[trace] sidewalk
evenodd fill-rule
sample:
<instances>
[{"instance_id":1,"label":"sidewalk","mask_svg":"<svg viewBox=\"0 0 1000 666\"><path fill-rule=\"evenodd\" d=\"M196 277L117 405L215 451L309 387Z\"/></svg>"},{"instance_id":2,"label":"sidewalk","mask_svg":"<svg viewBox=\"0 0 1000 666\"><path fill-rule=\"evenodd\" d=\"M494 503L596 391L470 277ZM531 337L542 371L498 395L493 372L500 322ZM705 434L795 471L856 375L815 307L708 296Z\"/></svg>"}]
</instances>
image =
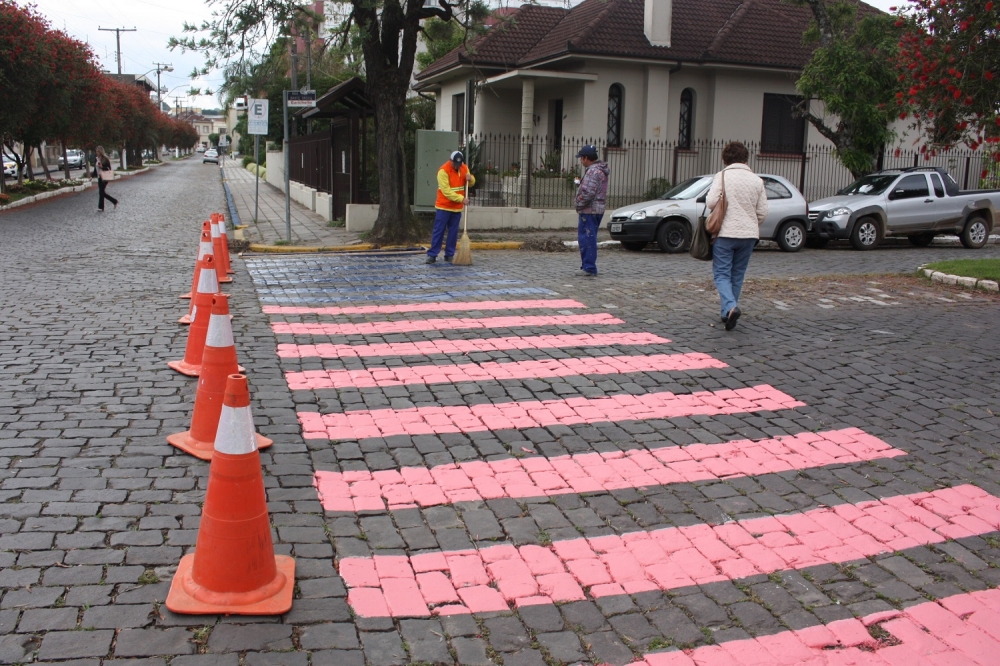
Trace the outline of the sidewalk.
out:
<instances>
[{"instance_id":1,"label":"sidewalk","mask_svg":"<svg viewBox=\"0 0 1000 666\"><path fill-rule=\"evenodd\" d=\"M223 167L223 174L233 198L241 223L248 226L243 231L244 237L253 244L273 245L286 239L285 208L283 192L261 179L259 186L258 220L254 221L255 176L241 166L239 160L227 160ZM291 205L291 245L300 246L323 247L341 246L361 243L358 234L348 232L342 227L330 227L322 217L292 200Z\"/></svg>"}]
</instances>

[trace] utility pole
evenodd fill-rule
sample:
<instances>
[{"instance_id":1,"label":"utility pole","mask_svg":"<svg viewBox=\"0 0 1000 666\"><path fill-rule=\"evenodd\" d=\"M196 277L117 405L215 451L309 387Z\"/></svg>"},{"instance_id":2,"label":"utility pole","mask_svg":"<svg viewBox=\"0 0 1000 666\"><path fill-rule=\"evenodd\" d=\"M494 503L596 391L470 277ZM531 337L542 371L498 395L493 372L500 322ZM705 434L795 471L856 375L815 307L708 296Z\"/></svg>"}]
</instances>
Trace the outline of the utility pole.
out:
<instances>
[{"instance_id":1,"label":"utility pole","mask_svg":"<svg viewBox=\"0 0 1000 666\"><path fill-rule=\"evenodd\" d=\"M135 28L130 29L124 28L117 28L105 29L99 27L99 31L103 31L116 32L116 36L117 50L116 54L117 58L118 74L122 75L122 61L121 57L120 34L122 32L133 32L138 30Z\"/></svg>"},{"instance_id":2,"label":"utility pole","mask_svg":"<svg viewBox=\"0 0 1000 666\"><path fill-rule=\"evenodd\" d=\"M158 110L162 111L161 102L161 98L160 75L161 71L171 72L173 71L172 64L155 62L152 64L156 65L157 79L157 100Z\"/></svg>"}]
</instances>

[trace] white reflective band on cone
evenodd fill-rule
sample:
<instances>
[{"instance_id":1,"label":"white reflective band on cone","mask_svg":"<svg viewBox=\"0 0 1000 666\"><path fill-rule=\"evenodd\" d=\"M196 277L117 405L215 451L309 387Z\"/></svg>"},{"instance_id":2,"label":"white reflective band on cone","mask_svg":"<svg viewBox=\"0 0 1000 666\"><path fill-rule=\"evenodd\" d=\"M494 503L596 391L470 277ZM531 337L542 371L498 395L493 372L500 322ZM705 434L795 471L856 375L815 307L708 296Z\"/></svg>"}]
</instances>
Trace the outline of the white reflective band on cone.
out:
<instances>
[{"instance_id":1,"label":"white reflective band on cone","mask_svg":"<svg viewBox=\"0 0 1000 666\"><path fill-rule=\"evenodd\" d=\"M250 407L235 408L224 405L222 411L216 436L214 446L216 452L234 455L247 454L257 450L257 445Z\"/></svg>"},{"instance_id":2,"label":"white reflective band on cone","mask_svg":"<svg viewBox=\"0 0 1000 666\"><path fill-rule=\"evenodd\" d=\"M216 271L214 265L208 270L200 270L198 287L197 291L200 293L215 293L219 292L219 285L217 279Z\"/></svg>"},{"instance_id":3,"label":"white reflective band on cone","mask_svg":"<svg viewBox=\"0 0 1000 666\"><path fill-rule=\"evenodd\" d=\"M212 314L210 318L205 345L217 348L226 348L234 345L234 341L229 315Z\"/></svg>"},{"instance_id":4,"label":"white reflective band on cone","mask_svg":"<svg viewBox=\"0 0 1000 666\"><path fill-rule=\"evenodd\" d=\"M224 236L228 233L227 232L226 224L224 219L220 219L218 222L218 226L220 234Z\"/></svg>"},{"instance_id":5,"label":"white reflective band on cone","mask_svg":"<svg viewBox=\"0 0 1000 666\"><path fill-rule=\"evenodd\" d=\"M213 223L210 223L211 229L211 234L213 238L220 236L217 224Z\"/></svg>"},{"instance_id":6,"label":"white reflective band on cone","mask_svg":"<svg viewBox=\"0 0 1000 666\"><path fill-rule=\"evenodd\" d=\"M192 306L190 317L191 322L194 322L196 318L197 312L197 306Z\"/></svg>"},{"instance_id":7,"label":"white reflective band on cone","mask_svg":"<svg viewBox=\"0 0 1000 666\"><path fill-rule=\"evenodd\" d=\"M211 242L199 242L199 249L198 260L203 259L206 254L212 254L212 250L213 250Z\"/></svg>"}]
</instances>

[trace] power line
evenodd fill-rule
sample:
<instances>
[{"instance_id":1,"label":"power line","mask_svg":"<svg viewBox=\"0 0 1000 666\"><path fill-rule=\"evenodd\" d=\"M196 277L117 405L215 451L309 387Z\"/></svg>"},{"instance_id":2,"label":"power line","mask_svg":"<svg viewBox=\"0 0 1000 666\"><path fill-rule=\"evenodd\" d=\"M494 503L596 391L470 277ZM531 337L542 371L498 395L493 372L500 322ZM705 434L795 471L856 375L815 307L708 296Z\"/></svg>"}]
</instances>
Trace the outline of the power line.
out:
<instances>
[{"instance_id":1,"label":"power line","mask_svg":"<svg viewBox=\"0 0 1000 666\"><path fill-rule=\"evenodd\" d=\"M122 70L120 36L120 32L134 32L138 30L135 28L130 29L124 28L116 28L106 29L99 27L99 31L116 32L117 54L118 75L122 75Z\"/></svg>"}]
</instances>

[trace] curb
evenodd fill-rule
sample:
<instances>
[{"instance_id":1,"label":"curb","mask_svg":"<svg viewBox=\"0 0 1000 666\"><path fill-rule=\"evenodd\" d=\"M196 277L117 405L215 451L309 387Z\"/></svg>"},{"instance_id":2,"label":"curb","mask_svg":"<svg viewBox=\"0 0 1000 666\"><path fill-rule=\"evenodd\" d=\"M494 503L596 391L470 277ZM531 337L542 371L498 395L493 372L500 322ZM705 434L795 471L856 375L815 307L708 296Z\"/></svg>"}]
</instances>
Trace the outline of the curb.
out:
<instances>
[{"instance_id":1,"label":"curb","mask_svg":"<svg viewBox=\"0 0 1000 666\"><path fill-rule=\"evenodd\" d=\"M947 274L920 266L917 270L933 282L936 282L949 285L962 286L967 288L978 289L995 292L1000 291L1000 284L996 281L983 279L978 281L976 278Z\"/></svg>"},{"instance_id":2,"label":"curb","mask_svg":"<svg viewBox=\"0 0 1000 666\"><path fill-rule=\"evenodd\" d=\"M81 185L43 192L32 196L23 198L9 204L0 206L0 212L4 212L59 196L85 191L93 185L92 179L88 179L88 181Z\"/></svg>"},{"instance_id":3,"label":"curb","mask_svg":"<svg viewBox=\"0 0 1000 666\"><path fill-rule=\"evenodd\" d=\"M372 244L361 244L342 246L323 246L319 247L307 246L286 246L255 244L251 244L247 251L258 253L339 253L368 252L373 250L390 251L412 250L413 246L380 246ZM484 251L493 250L514 250L522 248L522 241L501 241L499 242L471 242L471 249Z\"/></svg>"}]
</instances>

